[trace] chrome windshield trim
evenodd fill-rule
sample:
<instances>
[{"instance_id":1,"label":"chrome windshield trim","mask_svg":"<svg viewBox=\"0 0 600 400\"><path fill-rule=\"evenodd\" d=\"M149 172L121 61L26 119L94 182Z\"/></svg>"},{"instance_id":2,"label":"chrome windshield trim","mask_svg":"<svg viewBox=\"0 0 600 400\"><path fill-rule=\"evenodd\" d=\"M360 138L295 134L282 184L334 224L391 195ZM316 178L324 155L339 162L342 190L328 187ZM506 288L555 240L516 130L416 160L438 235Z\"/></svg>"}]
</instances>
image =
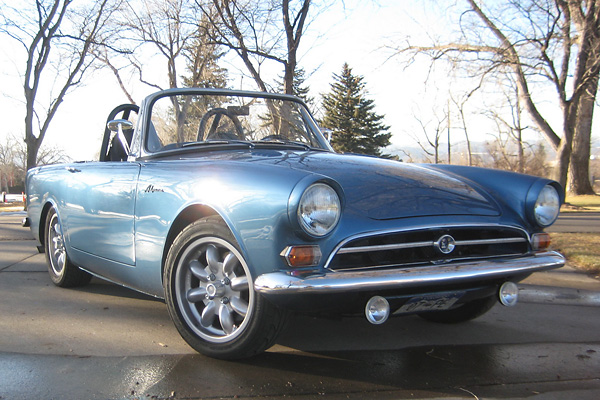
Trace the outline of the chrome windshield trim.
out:
<instances>
[{"instance_id":1,"label":"chrome windshield trim","mask_svg":"<svg viewBox=\"0 0 600 400\"><path fill-rule=\"evenodd\" d=\"M549 269L558 268L564 265L566 259L557 252L550 251L522 257L488 260L440 265L367 271L337 272L329 272L323 275L302 278L291 276L283 272L274 272L261 275L254 281L254 287L258 292L271 295L286 294L335 293L409 288L420 287L431 287L438 284L451 284L475 281L508 278L515 275L521 275Z\"/></svg>"}]
</instances>

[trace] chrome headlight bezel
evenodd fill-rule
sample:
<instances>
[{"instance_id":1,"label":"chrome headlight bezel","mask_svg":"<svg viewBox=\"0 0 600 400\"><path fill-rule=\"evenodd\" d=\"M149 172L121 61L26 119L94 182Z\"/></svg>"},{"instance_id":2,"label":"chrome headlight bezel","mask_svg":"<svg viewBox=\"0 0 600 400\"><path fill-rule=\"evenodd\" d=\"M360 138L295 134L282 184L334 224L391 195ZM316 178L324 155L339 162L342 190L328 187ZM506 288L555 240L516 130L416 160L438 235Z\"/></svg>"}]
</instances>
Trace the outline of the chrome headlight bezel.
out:
<instances>
[{"instance_id":1,"label":"chrome headlight bezel","mask_svg":"<svg viewBox=\"0 0 600 400\"><path fill-rule=\"evenodd\" d=\"M552 225L558 217L562 203L564 202L564 195L560 189L560 185L555 182L541 181L533 185L528 194L527 199L527 214L528 218L534 225L543 229Z\"/></svg>"},{"instance_id":2,"label":"chrome headlight bezel","mask_svg":"<svg viewBox=\"0 0 600 400\"><path fill-rule=\"evenodd\" d=\"M336 227L341 217L342 205L340 197L336 190L329 184L322 182L315 182L307 187L303 192L298 203L296 214L297 221L303 232L314 238L321 238L330 234Z\"/></svg>"},{"instance_id":3,"label":"chrome headlight bezel","mask_svg":"<svg viewBox=\"0 0 600 400\"><path fill-rule=\"evenodd\" d=\"M548 184L543 187L538 196L534 206L534 217L538 226L545 227L552 225L558 217L560 211L561 201L559 193L554 186Z\"/></svg>"}]
</instances>

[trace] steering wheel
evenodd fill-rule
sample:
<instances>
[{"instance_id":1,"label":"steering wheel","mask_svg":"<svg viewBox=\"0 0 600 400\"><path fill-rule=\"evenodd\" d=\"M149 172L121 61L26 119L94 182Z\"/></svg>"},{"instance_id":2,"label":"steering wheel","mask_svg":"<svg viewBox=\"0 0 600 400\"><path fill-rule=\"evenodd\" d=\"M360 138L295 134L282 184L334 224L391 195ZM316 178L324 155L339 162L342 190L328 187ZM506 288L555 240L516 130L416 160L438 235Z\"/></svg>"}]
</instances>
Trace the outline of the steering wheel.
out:
<instances>
[{"instance_id":1,"label":"steering wheel","mask_svg":"<svg viewBox=\"0 0 600 400\"><path fill-rule=\"evenodd\" d=\"M235 134L235 139L244 140L245 138L242 126L238 118L234 114L230 113L227 109L223 108L214 108L205 113L200 122L197 138L197 141L207 140L208 139L215 135L220 121L222 116L226 116L232 121L236 131ZM204 133L209 120L214 115L214 119L206 135Z\"/></svg>"}]
</instances>

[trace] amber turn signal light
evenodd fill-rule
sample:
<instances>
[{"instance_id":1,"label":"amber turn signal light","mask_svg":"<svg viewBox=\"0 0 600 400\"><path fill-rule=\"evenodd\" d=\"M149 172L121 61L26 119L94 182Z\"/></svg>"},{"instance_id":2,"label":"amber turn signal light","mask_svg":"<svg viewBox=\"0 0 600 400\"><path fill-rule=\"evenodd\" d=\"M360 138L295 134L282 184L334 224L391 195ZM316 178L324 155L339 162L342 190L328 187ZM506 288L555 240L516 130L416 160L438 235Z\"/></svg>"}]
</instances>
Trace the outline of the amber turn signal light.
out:
<instances>
[{"instance_id":1,"label":"amber turn signal light","mask_svg":"<svg viewBox=\"0 0 600 400\"><path fill-rule=\"evenodd\" d=\"M533 250L537 251L538 250L544 250L549 248L551 244L551 239L549 234L547 233L537 233L532 236L532 246Z\"/></svg>"},{"instance_id":2,"label":"amber turn signal light","mask_svg":"<svg viewBox=\"0 0 600 400\"><path fill-rule=\"evenodd\" d=\"M318 265L321 259L322 254L319 247L315 245L301 245L297 246L287 246L281 253L281 255L286 261L290 267L306 267Z\"/></svg>"}]
</instances>

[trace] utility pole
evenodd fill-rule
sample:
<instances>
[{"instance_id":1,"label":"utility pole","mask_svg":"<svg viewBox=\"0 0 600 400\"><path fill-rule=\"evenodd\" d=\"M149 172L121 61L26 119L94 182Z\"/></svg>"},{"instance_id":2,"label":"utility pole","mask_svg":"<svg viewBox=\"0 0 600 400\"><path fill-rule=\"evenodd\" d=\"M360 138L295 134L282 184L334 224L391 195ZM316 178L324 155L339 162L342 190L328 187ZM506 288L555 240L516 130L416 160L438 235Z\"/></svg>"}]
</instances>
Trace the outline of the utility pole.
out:
<instances>
[{"instance_id":1,"label":"utility pole","mask_svg":"<svg viewBox=\"0 0 600 400\"><path fill-rule=\"evenodd\" d=\"M450 131L451 127L450 110L450 100L448 100L447 103L447 118L448 122L447 127L448 150L448 164L451 164L451 150Z\"/></svg>"}]
</instances>

